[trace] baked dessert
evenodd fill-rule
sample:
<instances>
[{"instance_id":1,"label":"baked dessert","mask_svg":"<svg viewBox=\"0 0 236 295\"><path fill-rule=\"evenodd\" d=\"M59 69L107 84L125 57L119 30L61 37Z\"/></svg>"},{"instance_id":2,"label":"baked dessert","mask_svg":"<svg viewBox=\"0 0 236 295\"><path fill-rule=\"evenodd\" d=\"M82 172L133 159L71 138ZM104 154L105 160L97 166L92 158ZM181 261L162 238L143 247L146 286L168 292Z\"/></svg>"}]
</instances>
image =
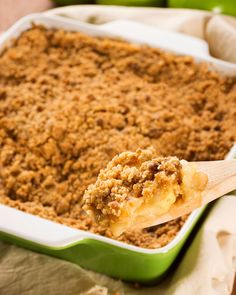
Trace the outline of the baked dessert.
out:
<instances>
[{"instance_id":1,"label":"baked dessert","mask_svg":"<svg viewBox=\"0 0 236 295\"><path fill-rule=\"evenodd\" d=\"M154 148L150 148L143 150L139 149L135 152L124 152L114 157L108 164L106 168L101 170L95 183L88 186L83 198L84 205L83 209L95 219L99 223L109 227L114 235L118 236L129 229L141 229L148 225L154 225L158 218L171 211L176 210L184 203L186 204L194 203L198 208L201 204L202 198L201 192L206 188L207 182L207 176L203 172L197 171L195 165L185 161L181 161L175 157L156 157Z\"/></svg>"},{"instance_id":2,"label":"baked dessert","mask_svg":"<svg viewBox=\"0 0 236 295\"><path fill-rule=\"evenodd\" d=\"M0 54L0 203L79 229L86 230L144 248L156 248L164 246L172 240L180 229L187 217L183 217L165 224L140 230L129 230L118 237L114 237L109 228L101 226L82 210L82 198L88 185L95 183L99 173L114 156L125 151L135 152L138 148L145 149L153 145L159 156L173 156L190 161L198 161L223 159L236 139L236 85L234 77L225 77L208 69L207 64L196 64L191 57L174 55L157 49L130 44L122 41L88 36L78 32L68 32L63 30L47 29L41 26L35 26L24 32L7 48Z\"/></svg>"}]
</instances>

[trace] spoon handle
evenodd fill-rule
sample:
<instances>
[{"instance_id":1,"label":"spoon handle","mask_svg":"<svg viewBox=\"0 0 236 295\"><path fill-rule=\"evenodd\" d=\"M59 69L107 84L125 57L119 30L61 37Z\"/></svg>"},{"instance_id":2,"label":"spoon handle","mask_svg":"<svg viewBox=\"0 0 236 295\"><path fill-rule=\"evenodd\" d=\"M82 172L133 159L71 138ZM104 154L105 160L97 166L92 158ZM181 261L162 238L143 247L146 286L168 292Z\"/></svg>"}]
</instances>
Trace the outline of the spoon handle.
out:
<instances>
[{"instance_id":1,"label":"spoon handle","mask_svg":"<svg viewBox=\"0 0 236 295\"><path fill-rule=\"evenodd\" d=\"M236 160L224 160L222 161L197 162L196 161L197 168L202 172L208 175L208 183L206 188L203 194L203 204L208 203L236 189Z\"/></svg>"}]
</instances>

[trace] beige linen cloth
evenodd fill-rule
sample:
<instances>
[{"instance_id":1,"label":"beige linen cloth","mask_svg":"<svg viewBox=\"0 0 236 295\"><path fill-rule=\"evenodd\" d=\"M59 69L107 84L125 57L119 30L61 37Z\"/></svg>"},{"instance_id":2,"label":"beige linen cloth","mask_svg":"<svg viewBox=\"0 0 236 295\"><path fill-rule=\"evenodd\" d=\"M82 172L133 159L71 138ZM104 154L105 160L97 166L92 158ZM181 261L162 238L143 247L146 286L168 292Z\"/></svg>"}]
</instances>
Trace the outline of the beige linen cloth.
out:
<instances>
[{"instance_id":1,"label":"beige linen cloth","mask_svg":"<svg viewBox=\"0 0 236 295\"><path fill-rule=\"evenodd\" d=\"M83 21L93 22L98 24L120 19L127 19L136 21L168 30L176 31L204 39L208 44L210 52L214 57L231 62L236 63L236 18L228 16L224 16L215 14L205 11L185 9L137 8L114 6L82 5L84 6L71 6L50 10L48 14L54 14L64 16Z\"/></svg>"},{"instance_id":2,"label":"beige linen cloth","mask_svg":"<svg viewBox=\"0 0 236 295\"><path fill-rule=\"evenodd\" d=\"M165 295L231 295L236 267L236 197L232 195L221 198L211 210L203 224L187 248L185 255L180 259L176 269L158 286L135 288L131 285L85 269L71 263L10 245L0 241L0 294L9 295L21 294L28 295L39 295L43 294L54 295L106 295L110 294L117 295L152 295L156 294ZM74 6L52 10L46 13L57 14L85 21L101 23L117 19L131 19L162 28L178 31L205 39L209 45L212 55L222 59L236 63L236 22L234 18L212 15L207 12L188 10L179 10L147 8L102 7L94 6Z\"/></svg>"}]
</instances>

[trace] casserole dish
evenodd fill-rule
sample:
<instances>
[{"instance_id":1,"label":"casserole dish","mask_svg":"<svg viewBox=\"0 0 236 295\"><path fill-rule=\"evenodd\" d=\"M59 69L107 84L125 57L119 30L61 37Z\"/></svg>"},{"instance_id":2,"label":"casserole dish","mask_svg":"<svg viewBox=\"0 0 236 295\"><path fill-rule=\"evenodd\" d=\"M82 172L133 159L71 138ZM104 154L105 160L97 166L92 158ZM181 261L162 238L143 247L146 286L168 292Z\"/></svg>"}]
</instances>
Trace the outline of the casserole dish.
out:
<instances>
[{"instance_id":1,"label":"casserole dish","mask_svg":"<svg viewBox=\"0 0 236 295\"><path fill-rule=\"evenodd\" d=\"M175 258L191 230L203 211L203 209L198 210L191 214L189 218L177 236L169 245L157 250L148 250L129 245L90 233L69 228L4 206L1 206L0 217L1 215L0 228L2 234L2 238L20 245L77 263L84 267L105 273L109 275L127 280L134 281L148 282L161 277L167 270ZM2 45L3 47L21 32L30 27L31 23L42 24L47 27L63 28L66 30L78 30L91 35L111 36L112 31L112 25L110 24L109 30L103 27L103 31L90 25L81 24L56 17L49 17L38 15L33 15L22 20L12 28L2 37ZM118 32L112 36L120 36L130 41L140 43L144 42L154 46L159 46L153 35L153 30L147 35L147 26L141 30L140 25L136 24L132 24L132 31L144 32L135 36L126 36L132 32L127 30L124 33ZM215 61L215 65L223 71L228 70L230 74L235 68L234 66L226 63ZM203 51L198 57L196 51L194 56L200 60L207 60L202 57ZM182 36L176 35L175 43L181 42ZM170 44L163 44L163 48L171 50ZM178 53L183 53L179 47ZM158 36L157 31L155 31L155 36ZM126 23L127 27L131 25Z\"/></svg>"}]
</instances>

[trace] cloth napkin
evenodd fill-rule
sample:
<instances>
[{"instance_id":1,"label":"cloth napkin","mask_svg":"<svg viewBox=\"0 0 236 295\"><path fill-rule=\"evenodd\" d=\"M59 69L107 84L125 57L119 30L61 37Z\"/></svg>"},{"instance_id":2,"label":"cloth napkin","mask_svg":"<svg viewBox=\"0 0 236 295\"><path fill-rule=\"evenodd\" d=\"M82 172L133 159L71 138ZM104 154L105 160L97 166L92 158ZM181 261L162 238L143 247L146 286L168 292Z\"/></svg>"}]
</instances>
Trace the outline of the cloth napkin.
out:
<instances>
[{"instance_id":1,"label":"cloth napkin","mask_svg":"<svg viewBox=\"0 0 236 295\"><path fill-rule=\"evenodd\" d=\"M236 63L236 18L228 16L219 15L211 12L197 10L183 9L148 8L133 7L90 5L84 5L80 6L70 6L49 10L48 13L51 14L59 15L83 21L99 24L120 19L127 19L140 22L168 30L176 31L204 39L208 44L211 55L217 58L234 63Z\"/></svg>"},{"instance_id":2,"label":"cloth napkin","mask_svg":"<svg viewBox=\"0 0 236 295\"><path fill-rule=\"evenodd\" d=\"M123 295L127 294L132 295L187 295L227 295L232 293L234 277L236 270L236 197L232 195L221 198L213 207L191 241L186 246L185 255L179 258L177 266L162 283L151 287L146 287L128 284L82 268L74 264L11 245L0 241L0 294L13 295L17 294L32 295L48 294L53 295ZM204 39L208 42L211 54L217 58L236 63L236 20L231 17L214 15L208 12L192 10L161 9L155 8L138 8L87 6L72 6L50 10L46 14L54 14L94 23L102 23L118 19L129 19L166 29L177 31Z\"/></svg>"}]
</instances>

